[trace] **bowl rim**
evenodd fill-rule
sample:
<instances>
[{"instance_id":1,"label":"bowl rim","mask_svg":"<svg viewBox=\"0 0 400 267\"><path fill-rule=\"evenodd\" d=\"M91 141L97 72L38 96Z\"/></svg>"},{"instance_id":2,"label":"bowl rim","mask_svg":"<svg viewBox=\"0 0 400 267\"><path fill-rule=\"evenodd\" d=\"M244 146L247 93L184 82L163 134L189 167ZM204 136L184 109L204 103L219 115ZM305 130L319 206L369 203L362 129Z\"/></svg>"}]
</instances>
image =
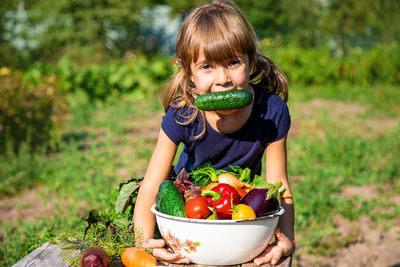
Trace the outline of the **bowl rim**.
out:
<instances>
[{"instance_id":1,"label":"bowl rim","mask_svg":"<svg viewBox=\"0 0 400 267\"><path fill-rule=\"evenodd\" d=\"M167 219L171 219L176 221L191 222L206 224L234 224L246 222L251 222L265 220L271 219L275 217L278 217L284 214L285 212L284 208L282 207L276 212L272 214L265 216L255 218L251 219L228 220L215 220L199 219L195 219L182 217L174 216L162 213L157 210L156 205L157 204L153 204L151 208L151 211L157 216Z\"/></svg>"}]
</instances>

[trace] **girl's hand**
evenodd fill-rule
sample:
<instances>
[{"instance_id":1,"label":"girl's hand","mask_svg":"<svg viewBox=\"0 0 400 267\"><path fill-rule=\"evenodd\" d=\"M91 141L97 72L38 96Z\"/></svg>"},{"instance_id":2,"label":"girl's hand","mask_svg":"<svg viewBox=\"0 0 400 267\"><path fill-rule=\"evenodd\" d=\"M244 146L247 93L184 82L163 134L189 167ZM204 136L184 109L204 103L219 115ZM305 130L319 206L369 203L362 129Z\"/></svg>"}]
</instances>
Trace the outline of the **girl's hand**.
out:
<instances>
[{"instance_id":1,"label":"girl's hand","mask_svg":"<svg viewBox=\"0 0 400 267\"><path fill-rule=\"evenodd\" d=\"M166 242L162 239L149 239L148 241L144 243L145 248L146 247L151 248L152 252L152 255L158 260L166 261L168 262L182 264L189 264L191 260L187 258L178 253L174 253L164 247Z\"/></svg>"},{"instance_id":2,"label":"girl's hand","mask_svg":"<svg viewBox=\"0 0 400 267\"><path fill-rule=\"evenodd\" d=\"M258 265L261 265L265 263L270 263L274 265L278 263L282 256L289 256L293 254L295 250L295 247L288 237L281 232L279 228L276 228L275 233L276 238L276 242L275 242L267 247L261 255L254 259L254 263Z\"/></svg>"}]
</instances>

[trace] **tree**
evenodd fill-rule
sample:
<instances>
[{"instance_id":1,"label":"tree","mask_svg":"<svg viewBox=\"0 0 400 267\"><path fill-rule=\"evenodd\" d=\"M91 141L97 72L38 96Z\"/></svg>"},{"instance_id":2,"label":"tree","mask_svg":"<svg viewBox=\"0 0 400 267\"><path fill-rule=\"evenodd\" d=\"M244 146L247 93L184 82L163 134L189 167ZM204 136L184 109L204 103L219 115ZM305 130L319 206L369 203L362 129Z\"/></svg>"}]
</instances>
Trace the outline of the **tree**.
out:
<instances>
[{"instance_id":1,"label":"tree","mask_svg":"<svg viewBox=\"0 0 400 267\"><path fill-rule=\"evenodd\" d=\"M8 41L6 37L6 32L7 32L6 28L7 22L7 13L11 10L16 10L18 5L18 0L10 0L6 1L2 1L0 5L0 67L5 66L10 66L10 65L14 66L18 64L18 60L15 56L15 51L11 44Z\"/></svg>"},{"instance_id":2,"label":"tree","mask_svg":"<svg viewBox=\"0 0 400 267\"><path fill-rule=\"evenodd\" d=\"M119 56L125 50L135 48L139 31L139 27L137 22L143 1L105 0L92 0L88 1L72 0L59 0L57 1L40 1L32 7L32 16L31 18L34 23L44 23L45 29L43 33L38 37L41 47L40 51L46 58L50 58L61 49L77 48L82 51L87 50L88 54L96 54L101 56L108 53Z\"/></svg>"},{"instance_id":3,"label":"tree","mask_svg":"<svg viewBox=\"0 0 400 267\"><path fill-rule=\"evenodd\" d=\"M352 0L330 0L323 15L324 19L321 27L327 36L336 42L337 46L345 53L352 47L370 48L379 43L399 42L400 40L400 9L400 1L382 0L366 0L362 1Z\"/></svg>"},{"instance_id":4,"label":"tree","mask_svg":"<svg viewBox=\"0 0 400 267\"><path fill-rule=\"evenodd\" d=\"M10 4L5 7L2 6L3 13L16 11L18 3L23 4L24 8L28 14L26 23L26 27L31 29L35 27L39 28L35 35L29 37L38 44L35 48L29 49L29 55L24 58L31 62L41 59L46 61L56 59L62 54L67 53L75 53L78 58L85 58L94 57L102 58L105 56L121 56L125 51L137 49L141 44L140 31L141 27L140 22L140 13L143 7L148 6L153 6L161 2L156 0L127 1L123 0L89 0L85 1L77 0L62 0L52 1L40 0L26 1L26 6L24 0L11 0L14 4ZM0 36L4 36L4 32L0 32ZM0 18L6 19L4 15ZM2 47L6 46L2 43Z\"/></svg>"}]
</instances>

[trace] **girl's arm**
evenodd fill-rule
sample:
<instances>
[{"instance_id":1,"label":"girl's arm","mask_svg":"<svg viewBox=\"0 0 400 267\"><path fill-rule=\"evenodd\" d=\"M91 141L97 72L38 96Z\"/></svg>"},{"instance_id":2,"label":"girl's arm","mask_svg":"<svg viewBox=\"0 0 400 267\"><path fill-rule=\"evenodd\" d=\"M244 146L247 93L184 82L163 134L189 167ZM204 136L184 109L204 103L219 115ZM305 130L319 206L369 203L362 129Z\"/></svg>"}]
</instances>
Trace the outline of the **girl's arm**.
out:
<instances>
[{"instance_id":1,"label":"girl's arm","mask_svg":"<svg viewBox=\"0 0 400 267\"><path fill-rule=\"evenodd\" d=\"M172 142L161 128L158 139L146 171L144 178L140 187L134 210L134 223L135 233L139 233L143 235L141 237L145 241L153 237L155 228L155 217L149 208L154 204L160 183L166 179L170 171L177 149L177 145Z\"/></svg>"},{"instance_id":2,"label":"girl's arm","mask_svg":"<svg viewBox=\"0 0 400 267\"><path fill-rule=\"evenodd\" d=\"M280 218L278 226L280 228L281 232L285 234L290 240L294 240L294 210L293 199L291 198L292 194L288 180L287 169L287 156L286 145L287 135L285 137L275 142L268 144L266 151L266 179L268 183L274 183L282 180L283 186L286 190L283 196L291 196L288 198L283 198L281 203L283 208L285 209L285 213Z\"/></svg>"},{"instance_id":3,"label":"girl's arm","mask_svg":"<svg viewBox=\"0 0 400 267\"><path fill-rule=\"evenodd\" d=\"M269 245L262 254L255 259L254 262L259 265L270 262L273 264L277 264L282 256L287 256L292 255L295 249L294 244L290 241L294 239L294 207L292 197L288 198L284 198L281 203L283 208L285 209L285 213L280 217L278 226L275 232L276 240L273 245ZM286 191L283 195L287 196L291 196L291 192L287 175L287 166L286 143L287 135L285 137L275 142L268 144L266 150L266 179L268 183L274 183L281 181Z\"/></svg>"}]
</instances>

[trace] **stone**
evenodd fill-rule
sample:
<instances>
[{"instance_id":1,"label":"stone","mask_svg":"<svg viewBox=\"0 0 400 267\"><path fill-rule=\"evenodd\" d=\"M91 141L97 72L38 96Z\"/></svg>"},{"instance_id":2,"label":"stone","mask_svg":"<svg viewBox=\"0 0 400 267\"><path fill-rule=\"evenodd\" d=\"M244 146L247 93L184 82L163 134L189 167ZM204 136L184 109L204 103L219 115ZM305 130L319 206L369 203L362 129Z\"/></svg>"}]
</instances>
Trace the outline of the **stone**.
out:
<instances>
[{"instance_id":1,"label":"stone","mask_svg":"<svg viewBox=\"0 0 400 267\"><path fill-rule=\"evenodd\" d=\"M61 255L61 249L56 244L52 244L48 242L46 242L26 256L13 265L13 267L30 267L30 266L34 267L47 266L45 267L51 266L66 267L71 266L64 261Z\"/></svg>"}]
</instances>

